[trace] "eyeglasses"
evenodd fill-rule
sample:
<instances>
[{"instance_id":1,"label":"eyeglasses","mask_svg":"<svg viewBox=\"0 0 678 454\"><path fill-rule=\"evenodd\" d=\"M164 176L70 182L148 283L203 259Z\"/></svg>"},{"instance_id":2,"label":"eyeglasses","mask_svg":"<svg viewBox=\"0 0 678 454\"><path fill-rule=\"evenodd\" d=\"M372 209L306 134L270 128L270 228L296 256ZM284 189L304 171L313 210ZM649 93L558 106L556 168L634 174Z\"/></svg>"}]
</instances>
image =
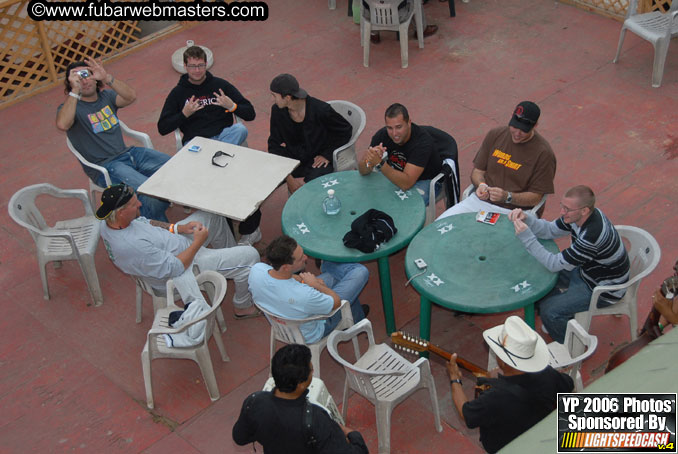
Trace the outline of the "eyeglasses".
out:
<instances>
[{"instance_id":1,"label":"eyeglasses","mask_svg":"<svg viewBox=\"0 0 678 454\"><path fill-rule=\"evenodd\" d=\"M124 184L120 184L123 186L123 190L116 200L115 205L114 204L115 208L116 209L123 205L122 201L125 200L125 204L134 194L134 189L131 187L123 183ZM127 201L125 198L128 197Z\"/></svg>"},{"instance_id":2,"label":"eyeglasses","mask_svg":"<svg viewBox=\"0 0 678 454\"><path fill-rule=\"evenodd\" d=\"M568 213L582 209L586 207L573 208L569 208L562 203L560 203L561 211L565 211L563 212Z\"/></svg>"},{"instance_id":3,"label":"eyeglasses","mask_svg":"<svg viewBox=\"0 0 678 454\"><path fill-rule=\"evenodd\" d=\"M206 64L202 64L194 65L190 64L192 65L186 65L186 68L189 69L193 70L196 69L204 69L206 68Z\"/></svg>"},{"instance_id":4,"label":"eyeglasses","mask_svg":"<svg viewBox=\"0 0 678 454\"><path fill-rule=\"evenodd\" d=\"M223 164L219 164L216 160L218 158L222 156L226 156L230 158L234 158L234 155L232 154L221 151L218 151L213 155L212 160L212 164L219 167L225 167L229 164L227 162Z\"/></svg>"}]
</instances>

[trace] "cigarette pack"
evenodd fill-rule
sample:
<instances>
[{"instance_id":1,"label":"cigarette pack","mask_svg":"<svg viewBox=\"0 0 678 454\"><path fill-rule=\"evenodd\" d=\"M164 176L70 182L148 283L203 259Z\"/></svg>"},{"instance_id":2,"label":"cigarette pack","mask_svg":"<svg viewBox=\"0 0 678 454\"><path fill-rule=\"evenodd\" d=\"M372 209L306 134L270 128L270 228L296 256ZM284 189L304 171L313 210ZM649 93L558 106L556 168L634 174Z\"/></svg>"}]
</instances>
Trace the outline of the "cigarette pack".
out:
<instances>
[{"instance_id":1,"label":"cigarette pack","mask_svg":"<svg viewBox=\"0 0 678 454\"><path fill-rule=\"evenodd\" d=\"M482 210L477 213L476 217L476 221L492 225L496 224L500 216L500 213L490 212Z\"/></svg>"}]
</instances>

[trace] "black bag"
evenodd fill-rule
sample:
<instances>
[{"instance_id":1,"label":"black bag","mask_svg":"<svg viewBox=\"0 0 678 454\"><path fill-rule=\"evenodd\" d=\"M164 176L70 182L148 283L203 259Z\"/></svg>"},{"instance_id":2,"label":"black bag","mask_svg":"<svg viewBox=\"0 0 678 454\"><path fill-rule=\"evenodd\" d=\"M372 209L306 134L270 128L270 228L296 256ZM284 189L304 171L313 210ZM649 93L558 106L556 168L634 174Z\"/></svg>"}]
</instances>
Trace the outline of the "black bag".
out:
<instances>
[{"instance_id":1,"label":"black bag","mask_svg":"<svg viewBox=\"0 0 678 454\"><path fill-rule=\"evenodd\" d=\"M351 230L343 238L343 242L346 247L355 248L363 252L368 253L374 252L378 248L380 244L388 241L397 233L397 229L394 224L393 219L387 214L381 211L375 209L371 209L366 212L354 220L351 226Z\"/></svg>"}]
</instances>

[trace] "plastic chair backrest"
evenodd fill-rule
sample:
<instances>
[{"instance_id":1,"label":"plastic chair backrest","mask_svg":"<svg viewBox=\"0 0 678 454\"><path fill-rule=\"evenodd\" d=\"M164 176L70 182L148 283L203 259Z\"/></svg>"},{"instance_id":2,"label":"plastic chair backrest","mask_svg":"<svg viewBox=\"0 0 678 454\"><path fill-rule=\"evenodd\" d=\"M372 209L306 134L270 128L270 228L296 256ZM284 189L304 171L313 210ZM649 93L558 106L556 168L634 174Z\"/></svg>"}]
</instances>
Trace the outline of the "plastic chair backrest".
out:
<instances>
[{"instance_id":1,"label":"plastic chair backrest","mask_svg":"<svg viewBox=\"0 0 678 454\"><path fill-rule=\"evenodd\" d=\"M336 111L350 123L352 127L352 135L350 141L345 145L351 146L358 138L366 126L366 115L362 108L351 102L342 100L333 100L327 101L332 107Z\"/></svg>"},{"instance_id":2,"label":"plastic chair backrest","mask_svg":"<svg viewBox=\"0 0 678 454\"><path fill-rule=\"evenodd\" d=\"M628 241L629 245L627 252L629 256L630 264L630 276L628 284L630 286L637 283L650 273L658 264L661 254L660 248L653 236L644 230L636 227L630 226L620 225L615 227L620 236Z\"/></svg>"},{"instance_id":3,"label":"plastic chair backrest","mask_svg":"<svg viewBox=\"0 0 678 454\"><path fill-rule=\"evenodd\" d=\"M381 26L394 26L396 27L400 24L398 8L399 2L395 1L388 2L390 1L379 0L379 1L369 1L370 13L370 20L371 24Z\"/></svg>"}]
</instances>

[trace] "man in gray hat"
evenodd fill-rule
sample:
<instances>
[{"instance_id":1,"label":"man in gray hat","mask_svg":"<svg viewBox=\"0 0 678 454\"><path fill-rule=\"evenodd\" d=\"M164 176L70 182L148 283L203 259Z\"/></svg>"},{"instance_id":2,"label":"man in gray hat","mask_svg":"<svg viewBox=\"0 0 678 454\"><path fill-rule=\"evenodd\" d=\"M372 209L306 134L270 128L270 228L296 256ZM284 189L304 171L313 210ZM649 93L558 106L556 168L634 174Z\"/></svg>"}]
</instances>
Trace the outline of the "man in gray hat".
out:
<instances>
[{"instance_id":1,"label":"man in gray hat","mask_svg":"<svg viewBox=\"0 0 678 454\"><path fill-rule=\"evenodd\" d=\"M278 155L298 160L302 163L285 179L290 193L294 192L305 183L333 171L332 157L334 150L346 144L352 136L352 125L327 103L310 96L301 88L295 77L289 74L280 74L274 78L270 85L270 90L274 100L270 120L270 135L268 141L268 152Z\"/></svg>"},{"instance_id":2,"label":"man in gray hat","mask_svg":"<svg viewBox=\"0 0 678 454\"><path fill-rule=\"evenodd\" d=\"M480 440L487 452L494 453L534 425L556 408L557 402L557 393L567 393L573 391L573 382L572 378L553 369L549 364L549 351L543 339L518 316L509 316L504 324L486 330L482 335L496 357L499 368L489 373L496 378L478 378L478 385L489 385L489 389L485 390L476 399L469 401L464 393L462 386L462 375L456 362L456 352L447 364L452 390L452 399L461 418L469 428L480 427Z\"/></svg>"},{"instance_id":3,"label":"man in gray hat","mask_svg":"<svg viewBox=\"0 0 678 454\"><path fill-rule=\"evenodd\" d=\"M508 126L499 127L491 130L486 136L474 159L474 168L471 175L471 180L476 192L444 212L438 219L457 214L482 210L507 214L511 209L518 208L529 209L537 205L545 194L553 194L556 168L556 158L549 144L537 131L540 109L536 104L530 101L523 101L516 106Z\"/></svg>"}]
</instances>

